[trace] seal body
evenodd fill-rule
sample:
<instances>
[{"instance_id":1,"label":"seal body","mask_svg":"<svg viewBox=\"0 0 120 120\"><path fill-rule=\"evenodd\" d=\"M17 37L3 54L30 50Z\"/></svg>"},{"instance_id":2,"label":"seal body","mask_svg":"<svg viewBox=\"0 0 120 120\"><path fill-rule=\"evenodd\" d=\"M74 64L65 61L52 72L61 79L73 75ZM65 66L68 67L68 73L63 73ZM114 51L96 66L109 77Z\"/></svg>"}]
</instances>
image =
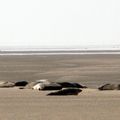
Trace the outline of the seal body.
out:
<instances>
[{"instance_id":1,"label":"seal body","mask_svg":"<svg viewBox=\"0 0 120 120\"><path fill-rule=\"evenodd\" d=\"M15 86L15 83L6 81L0 81L0 88L4 88L13 87Z\"/></svg>"},{"instance_id":2,"label":"seal body","mask_svg":"<svg viewBox=\"0 0 120 120\"><path fill-rule=\"evenodd\" d=\"M27 82L28 81L23 80L15 82L15 86L25 86L29 83Z\"/></svg>"},{"instance_id":3,"label":"seal body","mask_svg":"<svg viewBox=\"0 0 120 120\"><path fill-rule=\"evenodd\" d=\"M40 83L37 84L32 87L32 89L37 90L42 90L44 88L44 84Z\"/></svg>"},{"instance_id":4,"label":"seal body","mask_svg":"<svg viewBox=\"0 0 120 120\"><path fill-rule=\"evenodd\" d=\"M33 86L33 89L42 90L58 90L62 89L62 86L58 84L54 83L48 83L50 84L46 83L48 84L44 83L39 83Z\"/></svg>"},{"instance_id":5,"label":"seal body","mask_svg":"<svg viewBox=\"0 0 120 120\"><path fill-rule=\"evenodd\" d=\"M50 96L59 95L57 96L70 95L78 95L81 91L82 93L82 90L77 88L67 88L54 92L52 92L46 95Z\"/></svg>"},{"instance_id":6,"label":"seal body","mask_svg":"<svg viewBox=\"0 0 120 120\"><path fill-rule=\"evenodd\" d=\"M98 88L100 90L115 90L117 88L115 84L106 84Z\"/></svg>"}]
</instances>

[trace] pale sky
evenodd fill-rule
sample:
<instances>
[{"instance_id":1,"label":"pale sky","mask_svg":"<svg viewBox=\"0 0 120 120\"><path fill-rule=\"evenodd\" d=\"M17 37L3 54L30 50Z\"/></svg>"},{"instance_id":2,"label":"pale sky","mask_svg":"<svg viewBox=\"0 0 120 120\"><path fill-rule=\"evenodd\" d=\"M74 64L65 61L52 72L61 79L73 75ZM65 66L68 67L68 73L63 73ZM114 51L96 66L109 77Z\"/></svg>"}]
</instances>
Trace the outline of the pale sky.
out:
<instances>
[{"instance_id":1,"label":"pale sky","mask_svg":"<svg viewBox=\"0 0 120 120\"><path fill-rule=\"evenodd\" d=\"M98 45L120 44L120 1L118 0L1 0L0 3L0 46L65 46Z\"/></svg>"}]
</instances>

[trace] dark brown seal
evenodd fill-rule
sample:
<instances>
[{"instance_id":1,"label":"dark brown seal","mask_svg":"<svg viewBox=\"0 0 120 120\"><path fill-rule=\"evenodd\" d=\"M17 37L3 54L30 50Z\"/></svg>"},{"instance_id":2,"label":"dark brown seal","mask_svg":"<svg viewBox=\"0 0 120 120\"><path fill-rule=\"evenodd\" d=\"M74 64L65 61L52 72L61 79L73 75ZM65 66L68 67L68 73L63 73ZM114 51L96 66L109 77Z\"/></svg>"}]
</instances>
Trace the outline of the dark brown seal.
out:
<instances>
[{"instance_id":1,"label":"dark brown seal","mask_svg":"<svg viewBox=\"0 0 120 120\"><path fill-rule=\"evenodd\" d=\"M78 88L67 88L54 92L52 92L46 95L50 96L59 95L57 96L66 95L78 95L81 91L82 93L82 90Z\"/></svg>"}]
</instances>

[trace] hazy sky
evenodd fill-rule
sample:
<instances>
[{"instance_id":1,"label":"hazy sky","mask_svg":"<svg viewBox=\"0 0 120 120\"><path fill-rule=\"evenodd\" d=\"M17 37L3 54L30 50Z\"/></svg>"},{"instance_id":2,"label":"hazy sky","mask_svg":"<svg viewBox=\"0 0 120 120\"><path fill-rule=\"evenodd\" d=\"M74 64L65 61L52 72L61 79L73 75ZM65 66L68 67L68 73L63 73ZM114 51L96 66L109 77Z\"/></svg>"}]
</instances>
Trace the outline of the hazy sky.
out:
<instances>
[{"instance_id":1,"label":"hazy sky","mask_svg":"<svg viewBox=\"0 0 120 120\"><path fill-rule=\"evenodd\" d=\"M8 45L15 46L19 45L20 47L21 45L28 46L57 46L72 46L101 44L102 45L116 44L120 44L120 1L118 0L1 0L0 3L0 46L4 46Z\"/></svg>"}]
</instances>

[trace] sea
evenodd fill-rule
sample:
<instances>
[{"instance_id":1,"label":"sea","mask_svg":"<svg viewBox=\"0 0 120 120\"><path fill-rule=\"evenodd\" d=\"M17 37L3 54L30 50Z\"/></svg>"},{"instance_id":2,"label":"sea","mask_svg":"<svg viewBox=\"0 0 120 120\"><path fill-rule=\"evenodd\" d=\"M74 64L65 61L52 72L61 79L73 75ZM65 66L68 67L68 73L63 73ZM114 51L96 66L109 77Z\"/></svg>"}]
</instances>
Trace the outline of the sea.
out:
<instances>
[{"instance_id":1,"label":"sea","mask_svg":"<svg viewBox=\"0 0 120 120\"><path fill-rule=\"evenodd\" d=\"M14 47L10 46L10 47L1 46L0 49L0 56L11 55L9 56L16 55L82 55L97 54L120 54L120 46L90 46L88 47L89 46L85 46L69 47L64 47L66 46L62 47L33 47L35 46L31 47L15 46Z\"/></svg>"}]
</instances>

